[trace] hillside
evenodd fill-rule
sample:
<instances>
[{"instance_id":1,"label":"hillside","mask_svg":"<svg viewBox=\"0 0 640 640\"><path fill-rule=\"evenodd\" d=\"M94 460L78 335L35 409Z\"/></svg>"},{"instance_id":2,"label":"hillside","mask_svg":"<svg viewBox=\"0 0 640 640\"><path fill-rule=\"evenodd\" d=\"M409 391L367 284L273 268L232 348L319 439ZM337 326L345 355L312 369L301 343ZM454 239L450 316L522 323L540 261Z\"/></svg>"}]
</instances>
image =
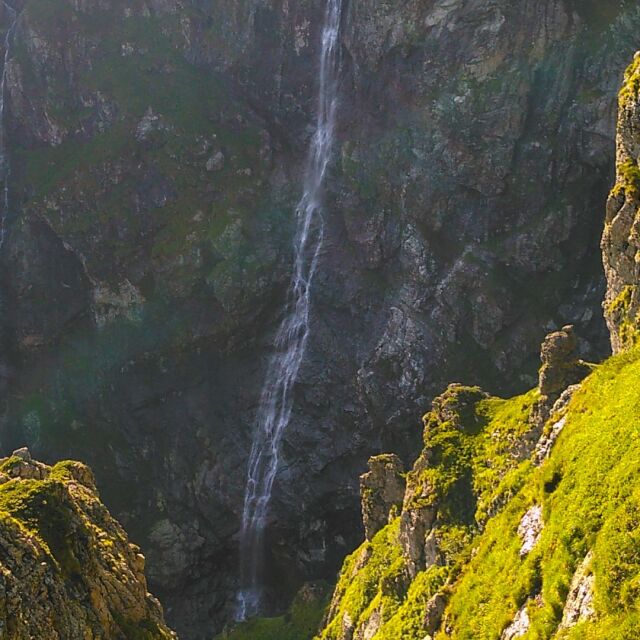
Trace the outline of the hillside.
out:
<instances>
[{"instance_id":1,"label":"hillside","mask_svg":"<svg viewBox=\"0 0 640 640\"><path fill-rule=\"evenodd\" d=\"M541 462L542 443L523 455L523 436L530 432L531 395L506 401L487 397L477 389L451 386L425 418L425 450L407 478L408 488L401 513L347 559L342 571L321 639L363 638L421 640L429 633L434 639L589 638L632 638L640 623L635 614L639 596L634 586L640 574L640 562L635 551L639 509L638 472L640 461L640 352L633 350L602 363L572 394L572 399L553 413L542 437L558 436L549 457Z\"/></svg>"}]
</instances>

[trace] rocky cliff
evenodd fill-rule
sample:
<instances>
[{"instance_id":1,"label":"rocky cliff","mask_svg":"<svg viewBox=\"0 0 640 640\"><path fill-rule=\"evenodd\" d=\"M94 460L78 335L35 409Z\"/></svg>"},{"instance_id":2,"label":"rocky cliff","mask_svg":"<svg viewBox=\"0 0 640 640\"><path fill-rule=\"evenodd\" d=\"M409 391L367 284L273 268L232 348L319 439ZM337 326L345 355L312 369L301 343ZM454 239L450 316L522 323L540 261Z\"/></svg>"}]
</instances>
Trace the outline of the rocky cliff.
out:
<instances>
[{"instance_id":1,"label":"rocky cliff","mask_svg":"<svg viewBox=\"0 0 640 640\"><path fill-rule=\"evenodd\" d=\"M639 629L637 584L640 566L635 549L637 535L640 404L637 293L640 276L637 267L637 149L640 139L637 117L637 82L638 56L626 75L620 98L617 182L608 202L603 248L608 287L606 310L616 355L599 366L577 360L573 327L549 334L542 345L538 387L527 394L507 400L495 398L476 387L452 385L434 401L424 420L424 449L408 475L402 500L388 488L400 484L402 475L392 456L379 456L371 461L371 471L362 478L362 500L367 539L345 562L317 640L432 640L485 638L499 640L522 638L569 640L634 638Z\"/></svg>"},{"instance_id":2,"label":"rocky cliff","mask_svg":"<svg viewBox=\"0 0 640 640\"><path fill-rule=\"evenodd\" d=\"M605 306L605 313L610 330L614 351L621 351L637 343L640 336L640 290L638 286L640 279L640 169L638 163L640 152L640 108L639 99L640 77L640 58L637 54L634 62L627 70L624 84L619 97L619 111L617 135L616 183L608 199L605 231L602 242L605 269L608 285Z\"/></svg>"},{"instance_id":3,"label":"rocky cliff","mask_svg":"<svg viewBox=\"0 0 640 640\"><path fill-rule=\"evenodd\" d=\"M291 223L313 113L321 1L133 0L16 0L17 19L6 69L6 137L11 163L9 231L1 253L3 441L28 444L41 455L87 459L102 483L105 500L148 551L149 578L166 605L169 621L188 638L200 638L228 617L237 575L237 538L245 471L257 401L289 274ZM490 391L520 392L534 384L538 345L546 330L573 322L579 326L582 355L601 354L608 346L599 308L604 285L599 266L600 204L611 180L617 84L636 43L640 17L637 8L614 1L580 3L563 0L469 0L347 3L342 26L342 74L338 140L325 213L327 236L313 295L311 336L276 486L269 532L274 606L284 603L307 577L329 576L361 537L356 482L370 455L393 449L406 459L420 445L412 419L449 380L483 381ZM6 7L0 15L5 33L14 21Z\"/></svg>"},{"instance_id":4,"label":"rocky cliff","mask_svg":"<svg viewBox=\"0 0 640 640\"><path fill-rule=\"evenodd\" d=\"M604 362L580 384L569 387L555 404L541 433L531 418L539 390L508 400L493 398L479 389L453 385L435 401L425 420L425 449L408 475L402 510L380 522L381 529L345 561L319 640L426 640L486 638L505 640L522 637L544 639L614 639L635 637L638 628L636 583L640 569L634 546L638 531L638 450L636 434L640 416L640 394L636 383L640 368L640 353L635 349Z\"/></svg>"},{"instance_id":5,"label":"rocky cliff","mask_svg":"<svg viewBox=\"0 0 640 640\"><path fill-rule=\"evenodd\" d=\"M178 637L166 627L158 601L148 593L144 573L145 559L138 547L130 542L122 527L114 520L100 500L90 468L75 462L61 462L52 467L32 460L28 450L23 449L0 461L0 543L2 550L0 561L0 626L2 637L8 640L26 640L36 638L56 640L83 640L90 638L105 640L170 640Z\"/></svg>"}]
</instances>

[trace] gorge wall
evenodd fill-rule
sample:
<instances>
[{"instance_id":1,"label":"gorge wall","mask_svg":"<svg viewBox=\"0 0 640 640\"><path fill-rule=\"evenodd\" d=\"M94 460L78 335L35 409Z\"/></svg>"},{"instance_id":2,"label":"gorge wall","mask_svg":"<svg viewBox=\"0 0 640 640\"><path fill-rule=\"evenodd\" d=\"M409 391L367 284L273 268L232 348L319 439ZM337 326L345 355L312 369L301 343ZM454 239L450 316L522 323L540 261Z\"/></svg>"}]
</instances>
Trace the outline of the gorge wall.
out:
<instances>
[{"instance_id":1,"label":"gorge wall","mask_svg":"<svg viewBox=\"0 0 640 640\"><path fill-rule=\"evenodd\" d=\"M619 640L636 637L639 628L637 583L640 566L635 550L638 533L638 436L640 425L640 356L637 290L640 279L638 264L638 144L640 140L640 56L637 52L620 91L617 137L616 181L609 198L602 242L607 291L604 306L615 355L597 366L577 358L575 329L569 325L547 335L542 345L538 387L507 400L491 396L479 388L452 383L434 402L424 418L424 447L408 474L395 454L371 457L368 472L360 477L364 542L345 561L318 633L296 633L301 640L469 640L479 638L497 640ZM257 620L251 630L244 625L223 636L224 640L268 639L267 620ZM297 623L292 609L289 626Z\"/></svg>"},{"instance_id":2,"label":"gorge wall","mask_svg":"<svg viewBox=\"0 0 640 640\"><path fill-rule=\"evenodd\" d=\"M258 397L290 272L292 221L314 109L317 50L323 4L317 1L23 0L7 71L7 128L12 170L7 238L1 256L3 447L27 443L43 459L74 456L92 464L107 503L146 551L151 585L166 605L168 621L186 638L202 638L229 616L237 575L237 548L245 472ZM305 577L329 576L361 537L357 477L371 454L392 449L405 457L419 446L415 416L449 380L482 381L489 391L517 392L534 384L539 342L549 328L575 322L585 358L605 354L609 342L599 309L604 290L598 249L602 203L612 177L617 86L637 42L640 11L616 2L469 0L384 2L350 0L343 15L342 68L336 156L328 184L325 243L315 283L309 345L296 390L293 419L285 437L268 532L271 564L281 579L273 588L273 606L284 603ZM11 16L0 14L5 31Z\"/></svg>"},{"instance_id":3,"label":"gorge wall","mask_svg":"<svg viewBox=\"0 0 640 640\"><path fill-rule=\"evenodd\" d=\"M362 511L366 540L345 562L319 634L307 636L322 640L450 640L475 638L561 640L616 640L635 637L639 628L636 584L640 568L634 548L638 534L637 437L640 422L638 284L638 144L640 140L640 54L636 54L633 64L627 69L620 94L617 134L616 182L609 197L602 244L607 290L604 306L615 355L600 365L589 365L576 358L576 335L570 325L548 335L542 346L538 386L524 395L505 400L490 396L479 388L453 384L435 400L424 418L424 448L410 471L405 474L397 457L389 454L371 458L368 473L361 477Z\"/></svg>"}]
</instances>

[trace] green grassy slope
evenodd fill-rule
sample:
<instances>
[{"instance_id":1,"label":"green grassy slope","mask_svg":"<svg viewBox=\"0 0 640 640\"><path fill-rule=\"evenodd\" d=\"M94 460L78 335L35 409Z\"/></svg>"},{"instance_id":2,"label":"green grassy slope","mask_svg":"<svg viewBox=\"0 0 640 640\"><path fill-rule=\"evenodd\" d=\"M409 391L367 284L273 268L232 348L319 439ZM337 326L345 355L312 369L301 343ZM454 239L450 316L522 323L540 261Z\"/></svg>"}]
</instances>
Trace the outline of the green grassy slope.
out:
<instances>
[{"instance_id":1,"label":"green grassy slope","mask_svg":"<svg viewBox=\"0 0 640 640\"><path fill-rule=\"evenodd\" d=\"M529 605L531 628L524 639L553 638L560 621L568 589L575 570L591 549L594 553L595 597L596 619L580 624L560 637L576 639L617 639L636 638L640 624L640 556L638 542L640 535L640 353L636 351L609 360L587 380L572 402L566 426L549 461L531 475L526 484L502 514L490 523L477 545L475 556L453 589L447 620L453 638L479 640L497 638L519 608L533 596L540 594L540 598ZM524 561L519 558L520 540L516 531L522 516L532 504L542 505L545 525L539 543Z\"/></svg>"},{"instance_id":2,"label":"green grassy slope","mask_svg":"<svg viewBox=\"0 0 640 640\"><path fill-rule=\"evenodd\" d=\"M435 639L498 640L524 605L531 623L523 639L637 639L640 626L640 355L639 349L604 362L583 384L568 407L566 424L548 460L536 468L530 460L516 461L513 445L528 431L527 417L536 393L507 401L484 397L478 390L452 386L426 418L425 450L409 477L410 492L438 506L434 527L439 551L437 562L410 579L405 568L399 534L399 518L346 559L336 590L327 625L318 637L327 640L343 639L346 621L377 629L371 640L425 640L425 612L435 593L445 598L446 609ZM570 628L559 630L572 578L590 551L594 557L587 571L595 576L593 607L597 615ZM522 540L517 530L525 513L534 505L541 506L544 525L539 541L528 555L520 556ZM381 616L382 622L371 623L375 616Z\"/></svg>"}]
</instances>

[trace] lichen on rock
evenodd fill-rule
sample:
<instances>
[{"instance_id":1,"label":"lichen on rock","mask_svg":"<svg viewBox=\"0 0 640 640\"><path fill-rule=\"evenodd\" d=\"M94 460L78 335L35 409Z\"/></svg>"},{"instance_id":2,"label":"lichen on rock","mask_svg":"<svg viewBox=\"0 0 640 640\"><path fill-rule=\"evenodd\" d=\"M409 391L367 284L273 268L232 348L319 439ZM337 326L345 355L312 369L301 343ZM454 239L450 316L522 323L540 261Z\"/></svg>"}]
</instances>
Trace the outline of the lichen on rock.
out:
<instances>
[{"instance_id":1,"label":"lichen on rock","mask_svg":"<svg viewBox=\"0 0 640 640\"><path fill-rule=\"evenodd\" d=\"M640 156L640 104L638 94L638 85L640 74L640 51L626 72L624 83L619 95L619 109L617 130L616 183L608 198L604 233L602 239L603 259L608 288L604 305L605 315L610 332L613 351L618 352L640 343L640 229L640 168L638 164Z\"/></svg>"},{"instance_id":2,"label":"lichen on rock","mask_svg":"<svg viewBox=\"0 0 640 640\"><path fill-rule=\"evenodd\" d=\"M369 471L360 477L361 500L362 515L366 538L370 541L379 530L398 514L404 498L405 488L404 466L398 456L391 454L387 454L373 457L368 461Z\"/></svg>"},{"instance_id":3,"label":"lichen on rock","mask_svg":"<svg viewBox=\"0 0 640 640\"><path fill-rule=\"evenodd\" d=\"M103 640L169 640L178 638L165 624L160 603L148 592L144 573L145 559L139 547L130 542L124 530L111 516L100 500L91 470L81 463L68 461L49 466L32 459L26 448L0 460L0 544L2 551L0 562L0 626L3 638L14 640L37 638L56 640L84 640L88 637Z\"/></svg>"}]
</instances>

